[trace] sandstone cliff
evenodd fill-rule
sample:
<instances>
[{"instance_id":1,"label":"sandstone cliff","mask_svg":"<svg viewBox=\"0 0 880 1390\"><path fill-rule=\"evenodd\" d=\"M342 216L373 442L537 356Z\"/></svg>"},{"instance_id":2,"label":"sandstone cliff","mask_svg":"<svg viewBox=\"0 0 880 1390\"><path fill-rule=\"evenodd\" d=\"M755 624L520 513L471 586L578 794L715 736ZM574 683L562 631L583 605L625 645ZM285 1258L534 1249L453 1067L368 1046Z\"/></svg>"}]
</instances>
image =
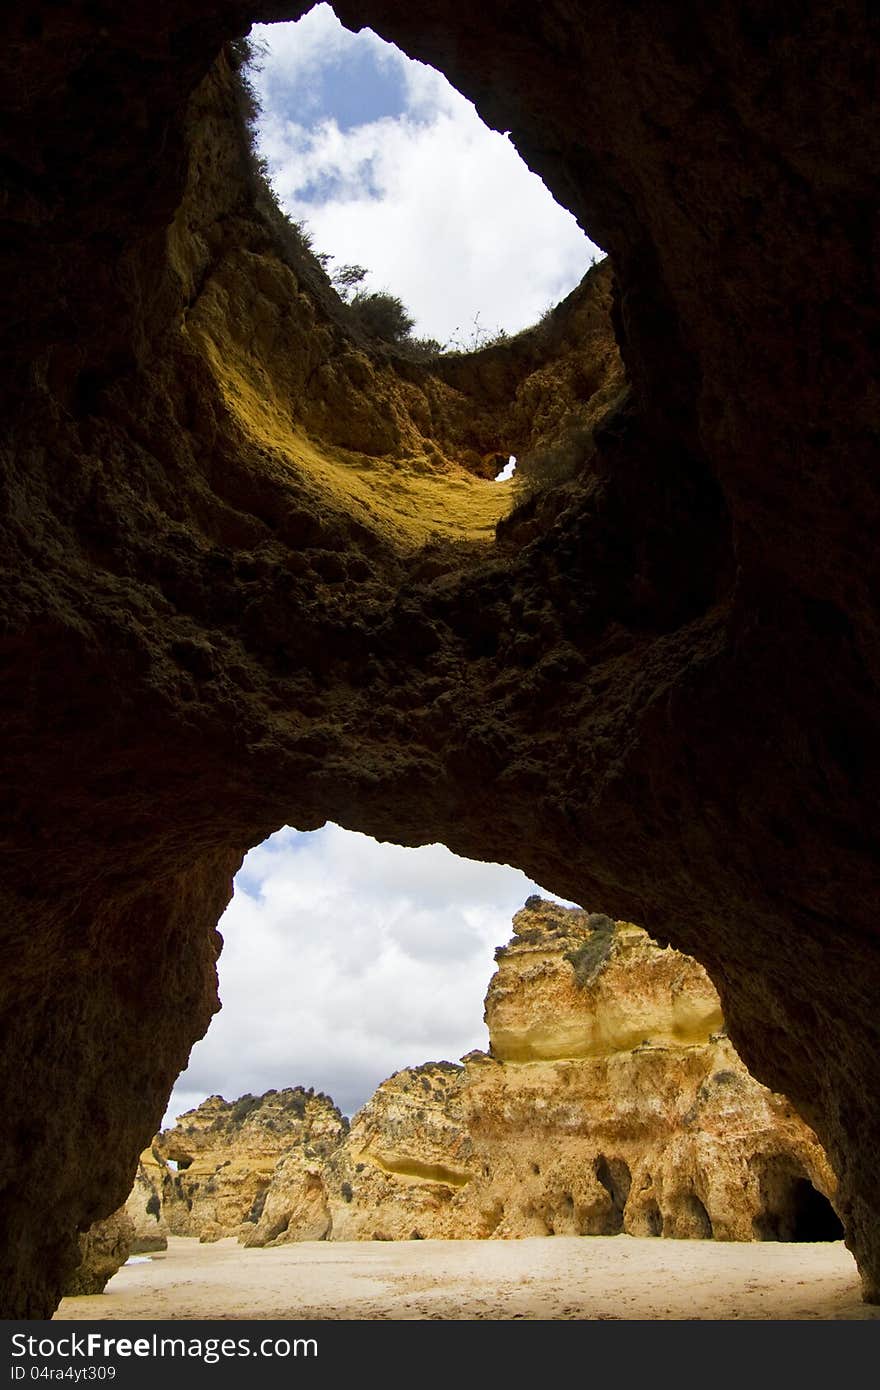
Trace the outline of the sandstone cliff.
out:
<instances>
[{"instance_id":1,"label":"sandstone cliff","mask_svg":"<svg viewBox=\"0 0 880 1390\"><path fill-rule=\"evenodd\" d=\"M429 1063L399 1072L383 1083L353 1120L350 1136L326 1166L324 1178L331 1224L329 1238L336 1240L367 1239L403 1239L429 1237L466 1238L482 1234L463 1195L478 1170L463 1083L464 1068L448 1063Z\"/></svg>"},{"instance_id":2,"label":"sandstone cliff","mask_svg":"<svg viewBox=\"0 0 880 1390\"><path fill-rule=\"evenodd\" d=\"M843 1233L828 1200L836 1194L836 1181L818 1141L784 1097L773 1094L750 1076L725 1033L718 996L700 965L670 948L662 949L637 926L532 898L514 920L514 939L497 953L498 968L485 999L491 1053L470 1053L461 1064L431 1063L398 1072L379 1087L324 1163L294 1153L277 1168L265 1200L277 1216L248 1232L246 1244L318 1238L349 1239L464 1238L613 1233L736 1240L826 1238Z\"/></svg>"},{"instance_id":3,"label":"sandstone cliff","mask_svg":"<svg viewBox=\"0 0 880 1390\"><path fill-rule=\"evenodd\" d=\"M823 1196L834 1197L837 1184L822 1148L786 1098L773 1094L750 1076L725 1033L718 996L700 965L670 948L662 949L638 927L532 899L514 920L514 939L497 953L498 967L485 1000L491 1054L467 1060L462 1085L476 1162L470 1202L478 1207L486 1229L497 1235L568 1233L659 1235L739 1240L786 1238L813 1231L843 1234Z\"/></svg>"},{"instance_id":4,"label":"sandstone cliff","mask_svg":"<svg viewBox=\"0 0 880 1390\"><path fill-rule=\"evenodd\" d=\"M718 986L732 1040L754 1073L791 1100L820 1135L841 1178L837 1201L870 1298L880 1298L877 853L880 753L878 295L874 230L879 142L876 11L859 0L757 6L736 0L698 7L560 1L336 0L344 23L369 26L447 74L610 254L599 377L568 378L584 432L549 413L547 441L519 389L538 367L524 362L506 403L489 392L480 360L458 364L458 378L398 363L346 329L307 270L293 268L255 200L226 45L255 20L297 16L303 0L132 0L113 13L73 0L63 6L4 6L0 59L4 201L0 240L0 581L2 1084L6 1114L30 1117L0 1137L0 1288L6 1317L48 1317L77 1254L76 1231L119 1207L191 1048L216 1010L217 924L243 851L283 823L313 829L327 818L398 843L444 842L460 854L512 862L568 900L600 904L701 959ZM512 513L474 463L485 449L539 450L562 436L573 467ZM623 363L627 397L602 394Z\"/></svg>"},{"instance_id":5,"label":"sandstone cliff","mask_svg":"<svg viewBox=\"0 0 880 1390\"><path fill-rule=\"evenodd\" d=\"M259 1222L270 1181L280 1159L291 1151L323 1157L345 1134L348 1123L326 1095L299 1088L268 1092L260 1097L248 1095L230 1103L215 1095L179 1118L175 1127L158 1134L152 1149L164 1168L162 1183L162 1214L172 1234L197 1236L206 1242L237 1234L242 1224Z\"/></svg>"}]
</instances>

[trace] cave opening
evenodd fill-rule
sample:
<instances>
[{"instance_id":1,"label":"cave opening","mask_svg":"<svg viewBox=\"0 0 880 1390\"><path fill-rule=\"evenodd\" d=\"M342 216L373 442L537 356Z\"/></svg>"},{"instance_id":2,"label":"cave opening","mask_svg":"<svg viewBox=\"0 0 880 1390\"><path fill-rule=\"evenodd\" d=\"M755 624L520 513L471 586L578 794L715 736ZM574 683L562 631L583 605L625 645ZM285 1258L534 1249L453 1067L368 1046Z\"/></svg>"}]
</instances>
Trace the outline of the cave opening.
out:
<instances>
[{"instance_id":1,"label":"cave opening","mask_svg":"<svg viewBox=\"0 0 880 1390\"><path fill-rule=\"evenodd\" d=\"M701 1239L712 1239L714 1234L711 1219L705 1205L695 1192L691 1192L686 1195L683 1202L684 1209L689 1221L692 1238Z\"/></svg>"},{"instance_id":2,"label":"cave opening","mask_svg":"<svg viewBox=\"0 0 880 1390\"><path fill-rule=\"evenodd\" d=\"M517 868L463 859L440 844L408 849L327 823L320 831L300 832L286 826L248 854L235 880L235 894L218 927L225 942L218 961L221 1008L173 1089L162 1128L212 1095L234 1099L301 1085L329 1095L347 1117L353 1115L392 1072L430 1060L454 1062L473 1049L485 1050L489 1036L482 1020L485 989L494 969L495 950L509 938L511 918L531 894L555 898Z\"/></svg>"},{"instance_id":3,"label":"cave opening","mask_svg":"<svg viewBox=\"0 0 880 1390\"><path fill-rule=\"evenodd\" d=\"M828 1241L842 1240L845 1234L842 1222L827 1197L816 1189L807 1179L799 1179L796 1184L793 1199L795 1218L793 1239L797 1242Z\"/></svg>"},{"instance_id":4,"label":"cave opening","mask_svg":"<svg viewBox=\"0 0 880 1390\"><path fill-rule=\"evenodd\" d=\"M396 297L411 320L413 340L450 352L473 351L536 323L579 283L589 265L603 255L521 158L507 135L484 124L475 107L438 71L409 57L366 27L355 34L342 25L328 3L317 4L296 22L253 25L246 75L260 109L254 127L257 154L264 162L281 207L307 234L341 296L366 311L376 309L375 297Z\"/></svg>"},{"instance_id":5,"label":"cave opening","mask_svg":"<svg viewBox=\"0 0 880 1390\"><path fill-rule=\"evenodd\" d=\"M844 1236L843 1225L828 1198L816 1189L806 1177L795 1180L791 1197L793 1216L793 1241L806 1243L842 1240Z\"/></svg>"},{"instance_id":6,"label":"cave opening","mask_svg":"<svg viewBox=\"0 0 880 1390\"><path fill-rule=\"evenodd\" d=\"M838 1241L844 1238L844 1227L828 1197L816 1188L805 1171L784 1158L766 1158L760 1165L759 1185L763 1204L762 1209L753 1221L756 1237L762 1240L802 1243Z\"/></svg>"},{"instance_id":7,"label":"cave opening","mask_svg":"<svg viewBox=\"0 0 880 1390\"><path fill-rule=\"evenodd\" d=\"M644 1218L646 1234L650 1237L661 1237L663 1233L663 1216L656 1200L651 1199L644 1205Z\"/></svg>"},{"instance_id":8,"label":"cave opening","mask_svg":"<svg viewBox=\"0 0 880 1390\"><path fill-rule=\"evenodd\" d=\"M610 1198L607 1228L602 1234L613 1235L619 1234L623 1229L625 1207L631 1188L632 1178L629 1166L623 1159L617 1158L608 1159L604 1154L599 1154L594 1163L595 1176Z\"/></svg>"}]
</instances>

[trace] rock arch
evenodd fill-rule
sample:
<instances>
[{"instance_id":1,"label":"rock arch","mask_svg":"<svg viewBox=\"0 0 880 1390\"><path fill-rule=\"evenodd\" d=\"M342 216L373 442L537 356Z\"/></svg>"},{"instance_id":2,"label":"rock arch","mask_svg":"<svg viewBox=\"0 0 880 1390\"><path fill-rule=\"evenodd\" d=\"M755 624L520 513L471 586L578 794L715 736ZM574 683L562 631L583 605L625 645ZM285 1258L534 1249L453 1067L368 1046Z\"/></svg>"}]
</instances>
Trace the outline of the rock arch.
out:
<instances>
[{"instance_id":1,"label":"rock arch","mask_svg":"<svg viewBox=\"0 0 880 1390\"><path fill-rule=\"evenodd\" d=\"M440 839L462 854L511 860L566 897L641 923L708 965L737 1047L759 1078L790 1096L827 1146L840 1178L840 1211L869 1299L880 1297L880 1234L875 1183L878 962L876 917L878 722L876 410L872 388L879 328L868 225L879 158L870 62L878 37L862 6L809 3L760 23L742 2L697 9L486 0L477 14L444 0L427 16L401 0L338 0L343 22L369 25L442 69L516 145L612 260L524 353L416 369L349 339L307 267L286 264L249 191L223 44L258 19L296 18L304 6L261 0L189 0L166 9L135 1L109 20L78 0L59 11L20 7L4 17L1 96L8 195L2 229L2 766L3 1080L7 1120L0 1143L0 1277L9 1316L47 1316L75 1253L74 1231L121 1204L173 1080L216 1007L216 925L242 852L285 821L311 829L326 819L405 843ZM539 425L531 405L540 380L580 411L570 476L501 520L478 494L465 455L559 443L561 418Z\"/></svg>"}]
</instances>

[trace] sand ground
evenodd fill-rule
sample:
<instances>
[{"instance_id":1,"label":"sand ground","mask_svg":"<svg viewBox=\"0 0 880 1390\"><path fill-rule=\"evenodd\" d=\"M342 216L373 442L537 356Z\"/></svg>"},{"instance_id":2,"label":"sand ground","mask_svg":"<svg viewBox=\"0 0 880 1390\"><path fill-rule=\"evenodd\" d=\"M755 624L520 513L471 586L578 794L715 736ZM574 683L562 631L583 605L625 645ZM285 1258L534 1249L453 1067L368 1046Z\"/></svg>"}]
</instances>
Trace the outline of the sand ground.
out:
<instances>
[{"instance_id":1,"label":"sand ground","mask_svg":"<svg viewBox=\"0 0 880 1390\"><path fill-rule=\"evenodd\" d=\"M244 1249L233 1238L201 1246L196 1239L171 1238L168 1251L118 1270L102 1295L63 1300L55 1317L64 1320L195 1319L443 1319L603 1319L761 1319L878 1319L880 1308L862 1304L854 1261L842 1242L814 1244L743 1243L618 1237L556 1237L504 1241L310 1242L265 1249Z\"/></svg>"}]
</instances>

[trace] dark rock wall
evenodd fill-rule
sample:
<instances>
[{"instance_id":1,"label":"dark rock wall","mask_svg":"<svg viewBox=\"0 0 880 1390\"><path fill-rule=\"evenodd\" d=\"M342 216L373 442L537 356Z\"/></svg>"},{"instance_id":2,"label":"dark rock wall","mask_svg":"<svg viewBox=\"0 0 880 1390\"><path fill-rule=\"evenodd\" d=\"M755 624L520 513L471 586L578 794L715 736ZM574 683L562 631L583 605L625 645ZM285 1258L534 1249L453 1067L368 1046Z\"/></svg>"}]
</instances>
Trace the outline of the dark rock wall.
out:
<instances>
[{"instance_id":1,"label":"dark rock wall","mask_svg":"<svg viewBox=\"0 0 880 1390\"><path fill-rule=\"evenodd\" d=\"M710 968L737 1048L760 1080L790 1096L825 1144L840 1176L839 1207L870 1298L880 1293L880 1220L875 1186L877 1013L877 414L876 25L862 5L575 4L339 3L344 22L369 25L440 68L500 127L612 258L615 328L632 390L623 396L607 332L590 345L597 373L559 372L560 392L581 379L582 446L575 470L503 520L496 542L469 456L487 449L539 445L527 408L535 370L557 371L561 342L549 338L517 360L420 372L353 340L309 269L283 264L250 193L232 86L219 48L257 18L297 17L298 6L189 0L183 4L22 6L2 19L4 202L0 211L2 564L0 611L3 1082L8 1123L0 1144L4 1315L46 1316L76 1256L74 1234L122 1203L174 1079L216 1007L215 927L241 853L285 821L308 830L327 819L406 844L442 840L460 854L515 862L553 891L639 922ZM609 298L606 271L583 290L594 309Z\"/></svg>"}]
</instances>

